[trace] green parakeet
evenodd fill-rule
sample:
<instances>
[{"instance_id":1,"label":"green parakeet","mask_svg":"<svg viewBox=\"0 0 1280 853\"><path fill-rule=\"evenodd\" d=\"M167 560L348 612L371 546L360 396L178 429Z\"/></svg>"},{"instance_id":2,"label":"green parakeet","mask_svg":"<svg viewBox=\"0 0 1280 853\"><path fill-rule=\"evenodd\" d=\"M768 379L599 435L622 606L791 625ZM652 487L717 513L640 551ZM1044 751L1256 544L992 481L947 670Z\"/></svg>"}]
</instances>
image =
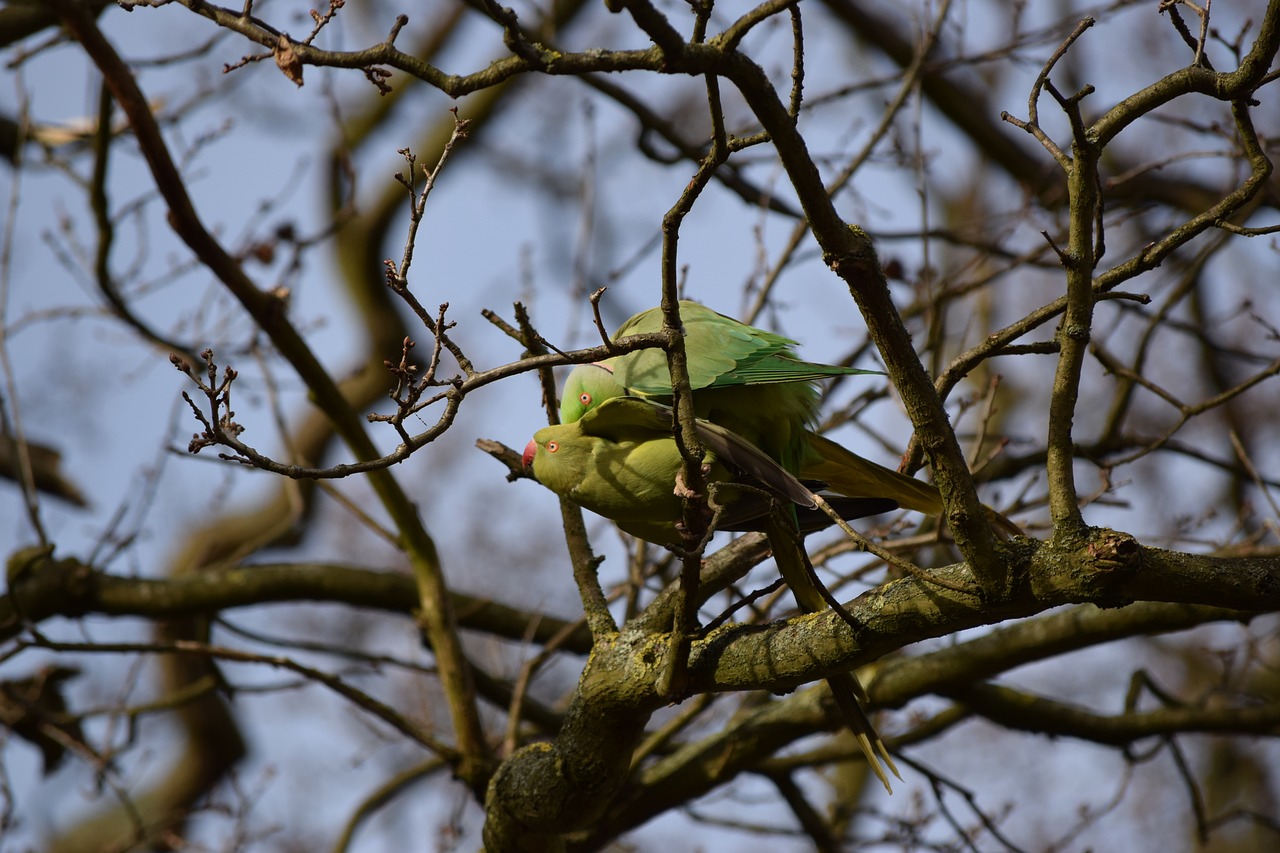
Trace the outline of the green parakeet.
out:
<instances>
[{"instance_id":1,"label":"green parakeet","mask_svg":"<svg viewBox=\"0 0 1280 853\"><path fill-rule=\"evenodd\" d=\"M657 544L678 545L683 504L675 486L682 461L672 434L672 412L668 407L638 398L618 396L593 409L574 423L546 427L538 431L525 448L522 461L540 483L576 504L613 520L626 532ZM718 425L699 419L695 427L706 452L703 471L715 490L711 497L721 512L716 529L736 531L764 530L772 498L795 505L804 512L801 530L819 529L831 521L819 511L812 490L752 444ZM867 496L827 499L846 520L881 513L897 508L892 500Z\"/></svg>"},{"instance_id":2,"label":"green parakeet","mask_svg":"<svg viewBox=\"0 0 1280 853\"><path fill-rule=\"evenodd\" d=\"M808 429L817 419L818 396L814 383L823 378L871 371L799 361L793 349L794 341L731 319L695 302L681 301L680 307L695 413L746 438L803 480L822 481L833 492L850 497L886 497L904 508L937 517L944 509L937 487L868 460ZM622 394L669 401L672 389L664 350L651 348L575 367L566 379L560 408L561 422L572 423L593 407ZM617 330L613 339L660 330L662 321L661 309L653 308L632 317ZM1016 525L989 508L988 515L1002 537L1021 533Z\"/></svg>"},{"instance_id":3,"label":"green parakeet","mask_svg":"<svg viewBox=\"0 0 1280 853\"><path fill-rule=\"evenodd\" d=\"M524 451L524 464L542 484L578 505L614 520L624 531L659 544L678 545L683 503L676 490L682 461L672 434L673 416L669 407L641 398L621 396L594 405L574 422L539 429ZM714 502L721 508L719 522L721 529L749 529L756 525L767 532L779 569L802 607L807 612L823 611L827 606L800 539L796 517L773 511L768 500L761 500L760 488L789 504L811 509L816 505L812 492L774 459L741 436L717 424L700 419L696 421L697 434L707 453L704 466ZM861 690L854 676L844 672L828 679L832 692L869 763L888 790L892 791L876 750L896 776L897 770L857 699ZM837 509L848 517L875 514L893 508L893 500L874 500Z\"/></svg>"}]
</instances>

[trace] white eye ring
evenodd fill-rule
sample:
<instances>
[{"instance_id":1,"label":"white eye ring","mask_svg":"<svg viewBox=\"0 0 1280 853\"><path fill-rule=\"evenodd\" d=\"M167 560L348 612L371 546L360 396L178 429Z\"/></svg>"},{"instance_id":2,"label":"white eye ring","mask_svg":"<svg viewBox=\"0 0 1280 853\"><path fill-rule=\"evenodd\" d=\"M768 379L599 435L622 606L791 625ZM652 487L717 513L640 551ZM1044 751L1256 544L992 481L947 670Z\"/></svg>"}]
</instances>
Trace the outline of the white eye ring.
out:
<instances>
[{"instance_id":1,"label":"white eye ring","mask_svg":"<svg viewBox=\"0 0 1280 853\"><path fill-rule=\"evenodd\" d=\"M546 447L547 453L554 453L558 451L559 445L557 441L552 440L547 443Z\"/></svg>"}]
</instances>

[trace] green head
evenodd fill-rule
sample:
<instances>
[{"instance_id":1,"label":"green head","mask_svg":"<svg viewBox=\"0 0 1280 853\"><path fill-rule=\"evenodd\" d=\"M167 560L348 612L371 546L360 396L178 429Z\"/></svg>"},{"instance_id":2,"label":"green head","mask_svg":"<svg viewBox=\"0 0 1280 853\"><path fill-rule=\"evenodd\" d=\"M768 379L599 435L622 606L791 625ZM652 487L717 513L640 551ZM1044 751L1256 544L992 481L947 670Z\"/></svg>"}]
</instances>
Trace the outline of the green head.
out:
<instances>
[{"instance_id":1,"label":"green head","mask_svg":"<svg viewBox=\"0 0 1280 853\"><path fill-rule=\"evenodd\" d=\"M527 445L523 454L523 463L527 472L532 473L539 482L557 493L567 497L581 480L585 466L589 464L592 441L584 438L580 426L576 424L564 424L541 428Z\"/></svg>"},{"instance_id":2,"label":"green head","mask_svg":"<svg viewBox=\"0 0 1280 853\"><path fill-rule=\"evenodd\" d=\"M573 369L565 380L560 408L560 422L567 424L576 422L584 415L608 399L627 395L627 390L615 380L612 367L603 363L579 364Z\"/></svg>"}]
</instances>

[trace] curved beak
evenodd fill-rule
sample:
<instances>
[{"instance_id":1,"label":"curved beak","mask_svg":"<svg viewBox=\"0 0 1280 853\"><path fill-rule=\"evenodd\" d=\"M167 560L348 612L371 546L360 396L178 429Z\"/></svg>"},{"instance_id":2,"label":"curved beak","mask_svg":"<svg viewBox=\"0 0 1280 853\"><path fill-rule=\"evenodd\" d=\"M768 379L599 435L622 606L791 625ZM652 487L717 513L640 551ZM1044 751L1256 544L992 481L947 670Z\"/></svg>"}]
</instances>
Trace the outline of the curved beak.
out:
<instances>
[{"instance_id":1,"label":"curved beak","mask_svg":"<svg viewBox=\"0 0 1280 853\"><path fill-rule=\"evenodd\" d=\"M527 472L531 472L531 467L537 448L536 441L531 439L526 446L523 452L522 459L523 466Z\"/></svg>"}]
</instances>

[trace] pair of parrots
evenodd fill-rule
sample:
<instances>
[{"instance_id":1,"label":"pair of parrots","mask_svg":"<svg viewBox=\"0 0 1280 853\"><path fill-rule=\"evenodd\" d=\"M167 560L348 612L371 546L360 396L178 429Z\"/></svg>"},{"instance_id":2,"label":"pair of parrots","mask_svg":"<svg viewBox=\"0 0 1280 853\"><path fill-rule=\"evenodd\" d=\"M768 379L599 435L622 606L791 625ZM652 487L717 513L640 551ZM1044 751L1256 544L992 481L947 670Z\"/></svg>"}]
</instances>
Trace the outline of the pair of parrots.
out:
<instances>
[{"instance_id":1,"label":"pair of parrots","mask_svg":"<svg viewBox=\"0 0 1280 853\"><path fill-rule=\"evenodd\" d=\"M814 512L811 488L822 486L841 496L830 501L846 519L875 514L900 507L936 516L943 506L935 487L864 459L810 430L818 414L817 380L868 371L799 361L789 339L736 321L691 301L679 303L698 438L706 452L703 467L718 511L717 528L725 530L762 529L767 533L778 567L803 611L816 612L827 608L800 539L801 532L826 521ZM560 409L562 424L539 430L524 451L524 463L540 483L575 503L615 521L624 531L658 544L678 545L683 504L676 485L682 461L672 434L671 383L665 351L651 347L575 368L566 380ZM896 768L856 698L863 692L851 672L828 678L835 699L878 778L890 789L881 760L898 776ZM614 339L661 330L662 312L654 308L631 317L616 331Z\"/></svg>"}]
</instances>

